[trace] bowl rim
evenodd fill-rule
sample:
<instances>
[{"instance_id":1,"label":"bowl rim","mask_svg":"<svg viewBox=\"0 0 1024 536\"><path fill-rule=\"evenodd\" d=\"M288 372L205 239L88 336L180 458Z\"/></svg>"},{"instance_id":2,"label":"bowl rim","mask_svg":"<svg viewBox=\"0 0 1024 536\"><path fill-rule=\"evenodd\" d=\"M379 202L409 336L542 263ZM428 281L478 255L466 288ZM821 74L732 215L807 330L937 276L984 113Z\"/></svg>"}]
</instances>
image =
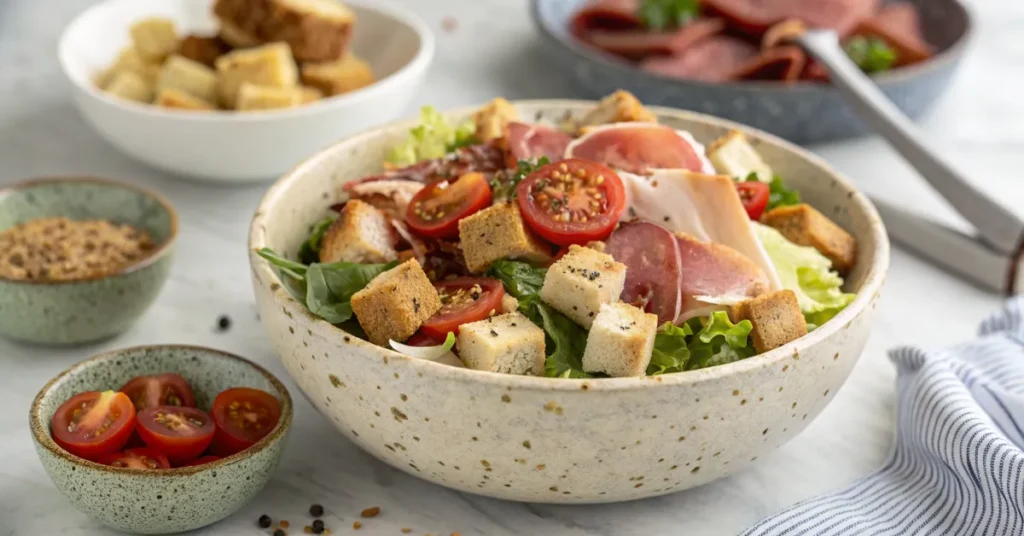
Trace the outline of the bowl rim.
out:
<instances>
[{"instance_id":1,"label":"bowl rim","mask_svg":"<svg viewBox=\"0 0 1024 536\"><path fill-rule=\"evenodd\" d=\"M620 378L556 378L512 375L452 366L412 357L352 336L312 314L289 294L277 271L259 257L257 251L266 245L266 215L289 188L343 145L358 143L360 139L414 125L416 120L407 118L369 129L339 141L311 156L276 181L267 191L256 209L250 225L248 248L250 267L255 284L264 286L277 307L308 322L309 328L337 338L337 347L351 345L380 353L386 362L405 361L417 372L453 380L473 381L524 390L553 391L617 391L641 389L651 385L687 385L758 369L799 356L800 352L847 328L876 298L884 282L889 264L890 246L884 224L869 198L823 159L784 139L746 125L705 114L663 106L647 106L657 116L673 116L682 120L699 122L721 128L739 130L770 142L827 171L842 188L838 190L849 198L868 221L869 233L875 244L872 264L868 267L855 298L846 308L824 325L796 340L773 350L742 360L709 368L664 375ZM514 106L573 109L597 105L595 100L550 99L512 100ZM448 117L466 116L476 110L478 105L442 111Z\"/></svg>"},{"instance_id":2,"label":"bowl rim","mask_svg":"<svg viewBox=\"0 0 1024 536\"><path fill-rule=\"evenodd\" d=\"M155 344L120 348L99 353L73 365L48 381L35 396L29 410L30 427L36 443L47 449L52 454L74 464L96 470L128 475L140 475L148 477L185 476L220 467L248 458L266 449L270 444L280 440L293 422L293 403L289 392L282 382L264 367L239 355L209 347L181 344ZM235 454L202 465L178 467L167 469L143 469L115 467L101 464L73 455L56 444L49 432L49 422L43 422L41 417L43 400L58 382L93 364L107 362L133 352L155 350L190 350L204 353L214 358L238 361L254 369L272 384L281 402L281 417L274 429L266 436L248 448Z\"/></svg>"},{"instance_id":3,"label":"bowl rim","mask_svg":"<svg viewBox=\"0 0 1024 536\"><path fill-rule=\"evenodd\" d=\"M365 87L343 94L324 98L317 102L293 108L240 112L229 110L196 111L192 110L167 110L149 103L141 103L111 96L100 90L93 84L84 82L70 73L70 32L95 12L106 9L113 9L112 5L132 0L105 0L91 6L80 13L63 29L59 39L57 56L64 76L80 91L94 100L127 113L137 114L149 118L190 121L202 123L213 122L246 123L305 117L325 112L329 108L338 108L357 105L393 88L409 84L417 76L428 68L435 54L436 40L428 25L415 13L390 4L368 0L346 0L347 5L360 10L373 11L412 31L419 38L419 47L412 59L393 73Z\"/></svg>"},{"instance_id":4,"label":"bowl rim","mask_svg":"<svg viewBox=\"0 0 1024 536\"><path fill-rule=\"evenodd\" d=\"M795 82L769 81L749 81L709 82L678 78L645 71L626 60L582 44L573 39L562 39L552 31L547 19L541 16L540 4L548 0L530 0L531 19L543 38L582 59L619 71L621 75L638 76L652 82L709 88L764 91L769 90L792 92L801 91L838 91L831 83L822 83L800 80ZM970 8L959 0L948 0L964 14L965 26L963 33L951 44L925 61L871 75L871 80L881 87L904 83L928 73L944 69L961 58L970 42L974 40L975 30L974 17Z\"/></svg>"},{"instance_id":5,"label":"bowl rim","mask_svg":"<svg viewBox=\"0 0 1024 536\"><path fill-rule=\"evenodd\" d=\"M65 175L34 178L24 180L0 187L0 199L16 192L34 189L41 186L64 183L89 184L124 189L151 198L157 202L169 216L171 227L168 235L151 254L113 273L77 279L53 281L45 280L22 280L0 277L0 282L10 284L19 284L37 286L51 286L70 285L93 282L127 275L150 266L165 256L173 247L179 235L179 217L170 200L154 190L133 184L112 179L90 176Z\"/></svg>"}]
</instances>

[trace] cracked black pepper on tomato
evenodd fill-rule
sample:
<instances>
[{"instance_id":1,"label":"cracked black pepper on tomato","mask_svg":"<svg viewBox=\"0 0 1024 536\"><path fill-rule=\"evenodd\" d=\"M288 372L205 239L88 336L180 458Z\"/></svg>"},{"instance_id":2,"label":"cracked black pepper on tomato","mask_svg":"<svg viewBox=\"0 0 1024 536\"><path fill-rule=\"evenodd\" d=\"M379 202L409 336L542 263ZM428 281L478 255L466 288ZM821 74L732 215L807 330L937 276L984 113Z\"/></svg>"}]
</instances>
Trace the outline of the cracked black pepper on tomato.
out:
<instances>
[{"instance_id":1,"label":"cracked black pepper on tomato","mask_svg":"<svg viewBox=\"0 0 1024 536\"><path fill-rule=\"evenodd\" d=\"M585 244L590 241L603 239L610 235L625 209L625 190L620 177L611 168L595 162L577 159L568 159L541 167L526 177L518 186L516 199L524 220L534 232L555 245Z\"/></svg>"}]
</instances>

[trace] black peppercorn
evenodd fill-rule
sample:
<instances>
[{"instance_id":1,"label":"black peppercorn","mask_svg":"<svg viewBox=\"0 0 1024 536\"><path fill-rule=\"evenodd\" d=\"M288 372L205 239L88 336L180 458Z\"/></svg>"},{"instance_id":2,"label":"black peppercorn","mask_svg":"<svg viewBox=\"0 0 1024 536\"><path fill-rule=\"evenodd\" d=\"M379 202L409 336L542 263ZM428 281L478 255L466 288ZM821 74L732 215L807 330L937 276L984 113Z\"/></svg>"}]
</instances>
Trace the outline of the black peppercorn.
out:
<instances>
[{"instance_id":1,"label":"black peppercorn","mask_svg":"<svg viewBox=\"0 0 1024 536\"><path fill-rule=\"evenodd\" d=\"M226 315L221 315L218 319L217 323L217 327L219 331L227 331L231 326L231 318Z\"/></svg>"},{"instance_id":2,"label":"black peppercorn","mask_svg":"<svg viewBox=\"0 0 1024 536\"><path fill-rule=\"evenodd\" d=\"M324 509L322 505L318 504L313 504L309 509L310 515L314 517L320 517L324 514Z\"/></svg>"},{"instance_id":3,"label":"black peppercorn","mask_svg":"<svg viewBox=\"0 0 1024 536\"><path fill-rule=\"evenodd\" d=\"M317 519L312 522L312 530L314 534L322 534L325 528L323 520Z\"/></svg>"},{"instance_id":4,"label":"black peppercorn","mask_svg":"<svg viewBox=\"0 0 1024 536\"><path fill-rule=\"evenodd\" d=\"M287 533L283 530L279 528L280 529L276 529L273 533L273 536L287 536Z\"/></svg>"},{"instance_id":5,"label":"black peppercorn","mask_svg":"<svg viewBox=\"0 0 1024 536\"><path fill-rule=\"evenodd\" d=\"M272 523L272 519L268 515L264 514L258 518L258 526L262 528L266 528L270 527Z\"/></svg>"}]
</instances>

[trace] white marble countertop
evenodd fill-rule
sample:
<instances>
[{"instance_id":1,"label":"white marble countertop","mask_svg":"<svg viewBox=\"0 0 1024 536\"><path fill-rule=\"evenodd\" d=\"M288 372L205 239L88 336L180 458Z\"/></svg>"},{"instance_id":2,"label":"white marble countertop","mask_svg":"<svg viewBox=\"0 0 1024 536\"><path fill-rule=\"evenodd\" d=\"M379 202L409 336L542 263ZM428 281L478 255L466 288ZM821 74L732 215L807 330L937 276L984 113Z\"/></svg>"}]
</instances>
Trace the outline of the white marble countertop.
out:
<instances>
[{"instance_id":1,"label":"white marble countertop","mask_svg":"<svg viewBox=\"0 0 1024 536\"><path fill-rule=\"evenodd\" d=\"M876 325L863 357L830 406L798 438L733 476L696 489L656 499L613 505L579 507L515 504L453 492L418 480L378 462L345 440L300 397L296 395L296 423L284 460L264 492L241 512L196 534L261 534L254 521L262 513L299 521L311 503L322 503L328 510L327 524L347 534L360 509L377 504L384 512L359 534L400 534L400 527L413 527L413 534L513 535L732 534L782 507L848 483L878 467L887 456L893 435L894 371L884 352L900 344L939 346L971 336L978 321L998 306L998 300L896 250ZM89 348L41 349L0 341L0 536L30 534L93 535L111 532L72 508L51 484L36 458L27 426L27 410L37 390L56 373L91 354L110 348L153 343L185 343L211 346L247 356L287 379L258 323L246 265L245 241L248 219L267 185L230 189L184 182L131 161L97 138L73 108L54 55L59 31L90 0L5 0L0 9L0 185L27 177L71 173L103 175L139 183L161 191L175 203L182 217L179 250L171 279L156 305L125 335ZM1019 33L1024 24L1024 6L1017 0L979 0L972 3L978 18L977 39L953 88L923 125L929 134L982 185L1008 199L1024 200L1024 101L1018 97L1024 80L1024 49ZM430 103L442 107L481 102L500 94L513 98L570 97L573 89L551 73L545 73L524 0L401 0L428 21L438 34L438 55L427 84L415 105ZM949 212L877 138L864 140L814 148L867 190L948 218ZM215 322L222 313L235 320L228 333L216 333ZM441 31L446 16L456 20L454 31Z\"/></svg>"}]
</instances>

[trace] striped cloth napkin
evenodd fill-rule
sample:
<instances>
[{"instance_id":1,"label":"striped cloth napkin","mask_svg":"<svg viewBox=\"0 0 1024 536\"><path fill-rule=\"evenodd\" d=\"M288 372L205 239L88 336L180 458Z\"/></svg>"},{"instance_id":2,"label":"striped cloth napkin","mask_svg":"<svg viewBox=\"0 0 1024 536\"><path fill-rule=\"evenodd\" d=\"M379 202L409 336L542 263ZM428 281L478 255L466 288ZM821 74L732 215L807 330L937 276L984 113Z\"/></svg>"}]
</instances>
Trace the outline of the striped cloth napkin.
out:
<instances>
[{"instance_id":1,"label":"striped cloth napkin","mask_svg":"<svg viewBox=\"0 0 1024 536\"><path fill-rule=\"evenodd\" d=\"M765 519L746 531L743 536L935 535L976 536L1024 535L1024 365L1024 297L1009 301L1005 310L982 323L978 339L943 352L928 352L914 348L899 348L889 352L898 369L898 431L894 453L882 469L843 490L802 502Z\"/></svg>"}]
</instances>

